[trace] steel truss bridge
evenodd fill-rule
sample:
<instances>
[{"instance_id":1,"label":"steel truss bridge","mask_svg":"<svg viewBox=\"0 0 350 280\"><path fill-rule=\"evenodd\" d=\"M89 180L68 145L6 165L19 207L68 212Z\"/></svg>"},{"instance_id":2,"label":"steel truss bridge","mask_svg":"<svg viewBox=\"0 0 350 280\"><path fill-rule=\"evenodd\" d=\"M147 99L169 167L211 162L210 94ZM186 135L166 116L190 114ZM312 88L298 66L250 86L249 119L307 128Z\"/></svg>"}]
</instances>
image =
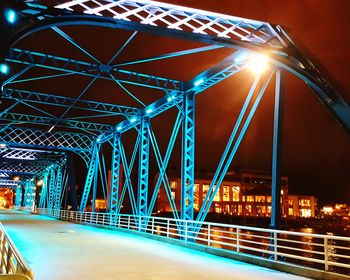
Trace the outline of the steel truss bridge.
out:
<instances>
[{"instance_id":1,"label":"steel truss bridge","mask_svg":"<svg viewBox=\"0 0 350 280\"><path fill-rule=\"evenodd\" d=\"M89 198L92 192L92 202L96 200L97 188L101 188L108 204L108 211L116 216L120 213L124 200L129 199L133 215L148 216L152 214L160 188L165 188L174 218L190 221L194 220L194 194L196 110L196 96L246 69L252 57L263 56L268 58L269 68L266 72L259 72L252 83L212 179L208 193L204 200L196 219L197 231L205 218L269 84L275 82L275 101L273 140L272 213L271 226L279 226L281 168L280 163L281 123L284 81L285 73L289 72L305 82L310 89L331 112L344 129L350 132L350 108L317 68L296 46L282 27L265 22L146 0L122 0L108 1L96 0L48 1L1 1L1 9L6 12L1 16L1 67L2 77L1 98L4 105L1 112L0 141L0 186L5 187L10 185L16 189L16 204L57 210L65 207L68 195L72 209L84 212L90 202ZM64 30L69 26L86 26L101 27L115 31L123 30L130 35L109 61L101 61ZM146 67L139 67L145 71L137 71L131 66L162 62L183 57L191 59L191 55L222 50L229 51L229 55L214 65L186 80L156 75ZM118 60L121 55L140 34L149 34L196 43L199 47L138 59ZM23 49L23 42L45 32L63 38L83 59L44 52L45 43L36 43L37 49ZM177 138L181 139L181 205L177 205L171 197L171 190L167 173ZM178 112L165 153L161 150L151 120L171 110ZM94 92L94 98L84 98L95 83L112 83L133 101L128 103L104 102L96 101L104 92ZM55 85L55 80L64 77L71 78L69 85L74 84L76 78L82 77L90 81L78 95L68 87L68 94L58 95L54 86L48 91L36 89L33 85L49 80ZM72 153L79 155L87 165L86 181L79 203L76 193ZM146 103L133 92L135 88L156 93L157 100ZM159 174L155 183L151 186L149 162L152 156L156 161ZM123 136L133 132L137 134L131 153L125 147L130 144ZM107 171L109 159L111 172L109 188ZM20 181L12 181L13 175L20 176ZM35 187L39 180L43 186ZM71 111L79 113L72 117ZM137 182L132 176L137 173ZM112 123L104 119L113 118Z\"/></svg>"}]
</instances>

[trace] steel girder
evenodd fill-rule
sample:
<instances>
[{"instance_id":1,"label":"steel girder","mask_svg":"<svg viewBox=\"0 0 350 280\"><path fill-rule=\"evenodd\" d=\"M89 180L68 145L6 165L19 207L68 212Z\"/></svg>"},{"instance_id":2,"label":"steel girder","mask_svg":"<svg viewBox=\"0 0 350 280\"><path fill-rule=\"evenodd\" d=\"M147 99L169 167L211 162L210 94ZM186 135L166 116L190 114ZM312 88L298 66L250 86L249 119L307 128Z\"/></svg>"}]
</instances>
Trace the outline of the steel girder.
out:
<instances>
[{"instance_id":1,"label":"steel girder","mask_svg":"<svg viewBox=\"0 0 350 280\"><path fill-rule=\"evenodd\" d=\"M93 150L91 156L85 183L82 196L81 199L79 211L85 211L87 205L88 199L93 182L95 177L97 177L98 166L99 162L99 154L100 144L98 143L94 143Z\"/></svg>"},{"instance_id":2,"label":"steel girder","mask_svg":"<svg viewBox=\"0 0 350 280\"><path fill-rule=\"evenodd\" d=\"M139 109L131 107L118 105L109 103L98 102L89 100L84 100L80 99L61 96L50 94L41 93L30 91L14 89L5 87L2 92L2 97L5 98L25 101L34 103L65 107L74 109L85 110L102 113L112 113L116 115L123 115L130 116L139 115Z\"/></svg>"},{"instance_id":3,"label":"steel girder","mask_svg":"<svg viewBox=\"0 0 350 280\"><path fill-rule=\"evenodd\" d=\"M149 213L147 211L148 207L148 189L149 181L148 183L149 167L149 144L150 140L149 133L149 117L142 117L139 133L140 135L139 159L139 163L138 176L139 174L138 183L138 192L137 215L145 216Z\"/></svg>"},{"instance_id":4,"label":"steel girder","mask_svg":"<svg viewBox=\"0 0 350 280\"><path fill-rule=\"evenodd\" d=\"M116 80L125 83L141 86L164 90L182 90L183 82L180 81L152 75L134 72L117 68L109 65L99 65L80 61L68 58L65 58L47 54L11 48L6 58L6 61L56 70L71 73L94 77L110 80ZM113 74L113 77L108 76ZM105 76L101 75L105 73Z\"/></svg>"},{"instance_id":5,"label":"steel girder","mask_svg":"<svg viewBox=\"0 0 350 280\"><path fill-rule=\"evenodd\" d=\"M222 61L216 66L209 69L201 73L185 84L185 91L176 91L166 92L166 96L151 104L141 111L141 115L145 115L152 118L174 107L181 109L180 105L183 101L184 95L189 92L192 92L198 94L235 74L244 69L245 63L239 59L243 52L238 51ZM123 121L116 126L117 131L121 133L125 132L140 124L141 117L135 116L132 123L130 119ZM113 133L105 133L101 135L101 143L108 141L113 137ZM203 83L199 84L195 83L199 80L203 80Z\"/></svg>"},{"instance_id":6,"label":"steel girder","mask_svg":"<svg viewBox=\"0 0 350 280\"><path fill-rule=\"evenodd\" d=\"M108 3L101 0L91 0L87 1L71 1L56 6L54 1L46 3L50 8L54 8L55 13L47 13L47 7L27 4L22 5L21 12L33 15L37 14L41 19L29 25L20 32L9 44L13 44L24 37L36 31L63 25L93 25L130 30L148 32L154 34L200 42L212 45L216 45L258 53L268 53L271 62L304 80L314 91L320 99L331 111L337 119L346 129L350 132L350 107L346 102L327 81L310 61L297 47L280 26L273 26L266 22L258 21L221 14L163 3L144 1L127 1L121 0Z\"/></svg>"},{"instance_id":7,"label":"steel girder","mask_svg":"<svg viewBox=\"0 0 350 280\"><path fill-rule=\"evenodd\" d=\"M9 162L3 161L1 162L0 163L0 172L3 172L9 174L21 173L28 174L33 174L33 175L42 173L47 167L47 165L36 164L30 163L32 164L24 163L20 164L22 165L17 164L20 162Z\"/></svg>"},{"instance_id":8,"label":"steel girder","mask_svg":"<svg viewBox=\"0 0 350 280\"><path fill-rule=\"evenodd\" d=\"M50 171L49 181L48 188L48 195L47 204L47 208L52 209L54 204L55 185L56 179L55 168L51 168Z\"/></svg>"},{"instance_id":9,"label":"steel girder","mask_svg":"<svg viewBox=\"0 0 350 280\"><path fill-rule=\"evenodd\" d=\"M268 73L264 83L260 89L253 102L249 112L246 116L247 110L253 98L254 93L258 85L260 78L260 74L256 77L247 96L240 113L237 119L229 139L221 158L218 166L209 187L207 194L204 199L201 207L197 217L197 221L204 221L209 210L215 197L234 158L242 140L247 130L259 104L272 77L274 70L272 70ZM242 126L242 121L246 115L243 125ZM199 232L200 226L196 228Z\"/></svg>"},{"instance_id":10,"label":"steel girder","mask_svg":"<svg viewBox=\"0 0 350 280\"><path fill-rule=\"evenodd\" d=\"M0 130L0 142L5 144L17 147L42 148L50 148L66 150L75 151L80 151L87 152L91 151L93 139L89 136L82 134L66 132L55 132L53 133L45 131L35 129L15 127L7 127Z\"/></svg>"},{"instance_id":11,"label":"steel girder","mask_svg":"<svg viewBox=\"0 0 350 280\"><path fill-rule=\"evenodd\" d=\"M5 148L7 149L3 149L3 151L0 150L0 157L3 158L8 159L27 160L35 160L37 157L38 151L34 150L30 150L14 148L9 149Z\"/></svg>"},{"instance_id":12,"label":"steel girder","mask_svg":"<svg viewBox=\"0 0 350 280\"><path fill-rule=\"evenodd\" d=\"M120 135L119 133L115 133L113 139L112 156L111 177L110 199L109 208L111 214L119 214L118 203L119 205L119 189L120 175L121 177L120 170L120 148L121 142Z\"/></svg>"},{"instance_id":13,"label":"steel girder","mask_svg":"<svg viewBox=\"0 0 350 280\"><path fill-rule=\"evenodd\" d=\"M35 196L35 186L33 186L33 182L29 181L26 181L25 184L24 204L24 207L32 207L34 206Z\"/></svg>"},{"instance_id":14,"label":"steel girder","mask_svg":"<svg viewBox=\"0 0 350 280\"><path fill-rule=\"evenodd\" d=\"M114 129L112 125L90 122L78 121L70 119L61 119L43 116L30 115L26 114L10 113L6 113L1 115L0 120L12 121L14 122L35 124L52 125L60 127L69 127L77 129L87 130L100 132L105 131L110 131Z\"/></svg>"},{"instance_id":15,"label":"steel girder","mask_svg":"<svg viewBox=\"0 0 350 280\"><path fill-rule=\"evenodd\" d=\"M41 193L38 207L41 208L46 208L47 203L48 187L48 179L49 175L47 171L44 175L43 183Z\"/></svg>"},{"instance_id":16,"label":"steel girder","mask_svg":"<svg viewBox=\"0 0 350 280\"><path fill-rule=\"evenodd\" d=\"M15 206L17 207L21 207L22 205L22 187L18 186L16 189L15 200Z\"/></svg>"},{"instance_id":17,"label":"steel girder","mask_svg":"<svg viewBox=\"0 0 350 280\"><path fill-rule=\"evenodd\" d=\"M182 148L181 171L181 220L193 220L194 216L194 184L195 146L195 95L192 91L184 95L183 103L182 107L183 111L182 136Z\"/></svg>"},{"instance_id":18,"label":"steel girder","mask_svg":"<svg viewBox=\"0 0 350 280\"><path fill-rule=\"evenodd\" d=\"M59 167L56 168L56 187L54 193L54 203L53 208L59 210L61 207L61 200L63 185L63 168L59 166Z\"/></svg>"}]
</instances>

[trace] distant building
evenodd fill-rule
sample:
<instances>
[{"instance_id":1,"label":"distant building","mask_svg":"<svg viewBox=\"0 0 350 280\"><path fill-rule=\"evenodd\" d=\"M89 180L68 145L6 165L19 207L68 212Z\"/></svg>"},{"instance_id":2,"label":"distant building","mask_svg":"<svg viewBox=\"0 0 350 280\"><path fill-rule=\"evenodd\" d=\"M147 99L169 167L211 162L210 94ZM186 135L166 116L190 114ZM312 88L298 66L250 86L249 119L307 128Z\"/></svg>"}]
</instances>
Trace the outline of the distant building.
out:
<instances>
[{"instance_id":1,"label":"distant building","mask_svg":"<svg viewBox=\"0 0 350 280\"><path fill-rule=\"evenodd\" d=\"M271 176L260 172L232 172L227 175L213 201L210 212L220 213L238 216L245 216L266 217L271 215ZM317 203L316 199L312 196L300 196L288 194L288 177L282 177L281 196L281 215L284 217L315 217L315 211ZM200 174L196 176L194 188L194 206L195 212L199 210L208 191L212 177L204 174ZM170 183L171 193L171 197L179 208L181 201L181 178L173 176L168 177ZM170 212L171 210L164 187L162 187L159 192L157 203L157 211Z\"/></svg>"},{"instance_id":2,"label":"distant building","mask_svg":"<svg viewBox=\"0 0 350 280\"><path fill-rule=\"evenodd\" d=\"M320 213L322 217L332 216L345 217L349 217L350 215L350 207L346 204L336 204L333 206L325 206L321 209Z\"/></svg>"},{"instance_id":3,"label":"distant building","mask_svg":"<svg viewBox=\"0 0 350 280\"><path fill-rule=\"evenodd\" d=\"M289 195L288 198L288 216L291 217L301 217L306 218L315 217L317 206L317 200L314 196L298 195Z\"/></svg>"}]
</instances>

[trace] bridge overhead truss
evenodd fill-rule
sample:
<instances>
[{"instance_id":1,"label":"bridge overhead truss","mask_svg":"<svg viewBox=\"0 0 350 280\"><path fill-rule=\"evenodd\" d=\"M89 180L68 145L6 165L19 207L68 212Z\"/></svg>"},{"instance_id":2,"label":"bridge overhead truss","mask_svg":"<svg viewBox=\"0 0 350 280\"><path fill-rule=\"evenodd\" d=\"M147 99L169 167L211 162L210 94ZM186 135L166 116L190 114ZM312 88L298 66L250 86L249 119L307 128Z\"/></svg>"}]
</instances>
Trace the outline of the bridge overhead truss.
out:
<instances>
[{"instance_id":1,"label":"bridge overhead truss","mask_svg":"<svg viewBox=\"0 0 350 280\"><path fill-rule=\"evenodd\" d=\"M73 152L82 157L87 166L86 183L81 195L80 210L84 211L90 202L94 212L96 196L100 187L110 214L119 214L127 198L132 214L148 216L153 213L159 190L164 187L175 219L194 220L195 126L196 95L246 69L252 58L263 54L268 60L270 71L256 74L216 170L208 192L198 214L197 221L204 221L207 214L269 84L277 72L276 91L282 95L280 87L285 72L289 72L306 82L321 101L345 128L350 132L350 108L311 62L297 47L281 27L264 22L147 0L98 0L50 1L5 1L1 5L14 12L17 22L1 19L5 27L1 34L1 45L2 98L8 105L0 114L1 174L8 176L12 174L33 174L43 179L39 207L60 209L68 182L68 173L65 163L52 158L43 159L39 156L45 151ZM127 66L159 61L221 49L230 50L229 56L187 80L176 79L132 70ZM65 26L98 26L131 32L129 37L108 62L102 62L78 43L64 31ZM138 33L157 35L199 43L206 46L147 58L115 63L116 57L125 50ZM83 60L33 50L18 48L16 44L33 33L49 29L90 59ZM27 82L52 80L58 77L83 77L90 81L77 97L65 96L39 90L28 90L25 86ZM114 84L131 98L136 106L97 101L84 96L97 80ZM176 140L181 138L181 205L175 205L167 173L170 158L173 154ZM177 114L165 153L162 153L153 126L153 119L172 109ZM146 103L131 92L129 86L162 93L156 101ZM23 184L25 203L32 204L32 184L28 180ZM156 163L158 175L153 186L150 179L149 164L151 157ZM279 131L276 125L274 141L274 157L279 157ZM126 148L131 142L123 137L129 133L136 134L131 152ZM34 69L49 71L45 75L32 76L27 73ZM49 108L59 108L65 111L57 115L46 109L37 109L44 105ZM15 112L19 105L31 109L31 113ZM68 114L72 110L85 113L74 118ZM16 66L17 72L8 74L7 65ZM275 176L279 176L277 159L273 166ZM111 117L120 119L112 122L104 121ZM111 171L108 179L108 163Z\"/></svg>"}]
</instances>

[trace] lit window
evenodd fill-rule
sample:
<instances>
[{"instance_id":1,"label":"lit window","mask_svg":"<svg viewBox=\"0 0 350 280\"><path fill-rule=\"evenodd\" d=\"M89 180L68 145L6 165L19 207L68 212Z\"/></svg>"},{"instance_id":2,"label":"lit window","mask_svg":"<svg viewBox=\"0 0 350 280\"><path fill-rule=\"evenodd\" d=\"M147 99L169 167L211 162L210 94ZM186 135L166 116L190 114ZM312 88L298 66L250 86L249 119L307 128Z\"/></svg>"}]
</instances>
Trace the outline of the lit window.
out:
<instances>
[{"instance_id":1,"label":"lit window","mask_svg":"<svg viewBox=\"0 0 350 280\"><path fill-rule=\"evenodd\" d=\"M233 186L232 189L232 201L239 201L240 187L238 186Z\"/></svg>"},{"instance_id":2,"label":"lit window","mask_svg":"<svg viewBox=\"0 0 350 280\"><path fill-rule=\"evenodd\" d=\"M229 193L230 187L228 186L223 186L223 201L230 201Z\"/></svg>"},{"instance_id":3,"label":"lit window","mask_svg":"<svg viewBox=\"0 0 350 280\"><path fill-rule=\"evenodd\" d=\"M245 202L246 198L246 196L242 196L242 202Z\"/></svg>"},{"instance_id":4,"label":"lit window","mask_svg":"<svg viewBox=\"0 0 350 280\"><path fill-rule=\"evenodd\" d=\"M252 205L246 205L245 208L246 214L251 214L252 212Z\"/></svg>"},{"instance_id":5,"label":"lit window","mask_svg":"<svg viewBox=\"0 0 350 280\"><path fill-rule=\"evenodd\" d=\"M171 193L171 199L174 200L175 200L175 192L173 190Z\"/></svg>"},{"instance_id":6,"label":"lit window","mask_svg":"<svg viewBox=\"0 0 350 280\"><path fill-rule=\"evenodd\" d=\"M271 196L267 196L267 202L271 203Z\"/></svg>"},{"instance_id":7,"label":"lit window","mask_svg":"<svg viewBox=\"0 0 350 280\"><path fill-rule=\"evenodd\" d=\"M207 194L209 189L209 185L205 184L203 184L203 201L204 199Z\"/></svg>"},{"instance_id":8,"label":"lit window","mask_svg":"<svg viewBox=\"0 0 350 280\"><path fill-rule=\"evenodd\" d=\"M311 206L311 203L309 199L300 199L299 201L299 205L302 206Z\"/></svg>"},{"instance_id":9,"label":"lit window","mask_svg":"<svg viewBox=\"0 0 350 280\"><path fill-rule=\"evenodd\" d=\"M301 214L301 217L306 218L312 217L311 216L311 209L302 209L300 210Z\"/></svg>"},{"instance_id":10,"label":"lit window","mask_svg":"<svg viewBox=\"0 0 350 280\"><path fill-rule=\"evenodd\" d=\"M255 196L255 201L258 202L265 202L266 201L266 197L264 196Z\"/></svg>"},{"instance_id":11,"label":"lit window","mask_svg":"<svg viewBox=\"0 0 350 280\"><path fill-rule=\"evenodd\" d=\"M171 181L170 183L171 189L176 189L177 185L177 182L175 181Z\"/></svg>"},{"instance_id":12,"label":"lit window","mask_svg":"<svg viewBox=\"0 0 350 280\"><path fill-rule=\"evenodd\" d=\"M218 190L215 195L214 197L214 201L221 201L220 196L220 190ZM214 184L214 190L216 186Z\"/></svg>"},{"instance_id":13,"label":"lit window","mask_svg":"<svg viewBox=\"0 0 350 280\"><path fill-rule=\"evenodd\" d=\"M247 197L247 202L254 202L254 196L250 195L248 196Z\"/></svg>"},{"instance_id":14,"label":"lit window","mask_svg":"<svg viewBox=\"0 0 350 280\"><path fill-rule=\"evenodd\" d=\"M294 216L294 213L293 208L289 208L288 211L288 215L290 216Z\"/></svg>"}]
</instances>

